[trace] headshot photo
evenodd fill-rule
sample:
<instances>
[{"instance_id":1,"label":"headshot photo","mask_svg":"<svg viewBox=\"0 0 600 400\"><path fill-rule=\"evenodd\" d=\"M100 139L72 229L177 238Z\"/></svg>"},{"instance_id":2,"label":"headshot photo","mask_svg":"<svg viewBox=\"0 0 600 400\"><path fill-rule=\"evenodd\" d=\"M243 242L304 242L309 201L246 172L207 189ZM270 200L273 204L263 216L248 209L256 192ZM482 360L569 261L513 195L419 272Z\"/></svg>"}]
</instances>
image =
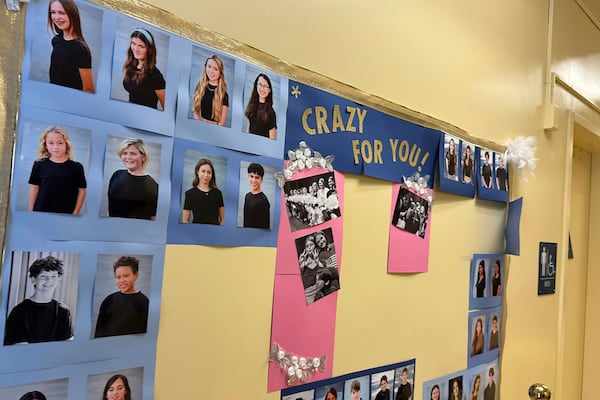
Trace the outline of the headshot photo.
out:
<instances>
[{"instance_id":1,"label":"headshot photo","mask_svg":"<svg viewBox=\"0 0 600 400\"><path fill-rule=\"evenodd\" d=\"M98 338L103 337L146 333L148 320L150 288L153 255L127 255L99 254L94 292L92 325L93 329L92 338Z\"/></svg>"},{"instance_id":2,"label":"headshot photo","mask_svg":"<svg viewBox=\"0 0 600 400\"><path fill-rule=\"evenodd\" d=\"M143 399L143 367L132 368L89 375L87 382L87 400L134 400Z\"/></svg>"},{"instance_id":3,"label":"headshot photo","mask_svg":"<svg viewBox=\"0 0 600 400\"><path fill-rule=\"evenodd\" d=\"M458 376L456 377L452 378L448 381L449 392L448 400L464 400L463 385L463 376Z\"/></svg>"},{"instance_id":4,"label":"headshot photo","mask_svg":"<svg viewBox=\"0 0 600 400\"><path fill-rule=\"evenodd\" d=\"M492 158L493 152L487 149L481 148L480 152L481 178L481 186L484 188L494 188L493 182L492 175L492 165L493 161Z\"/></svg>"},{"instance_id":5,"label":"headshot photo","mask_svg":"<svg viewBox=\"0 0 600 400\"><path fill-rule=\"evenodd\" d=\"M392 389L394 386L394 370L390 370L385 372L375 373L371 375L370 400L392 400Z\"/></svg>"},{"instance_id":6,"label":"headshot photo","mask_svg":"<svg viewBox=\"0 0 600 400\"><path fill-rule=\"evenodd\" d=\"M429 384L424 384L423 398L429 400L443 400L447 397L446 382L436 382Z\"/></svg>"},{"instance_id":7,"label":"headshot photo","mask_svg":"<svg viewBox=\"0 0 600 400\"><path fill-rule=\"evenodd\" d=\"M344 381L339 381L326 386L315 389L315 400L342 400L344 397Z\"/></svg>"},{"instance_id":8,"label":"headshot photo","mask_svg":"<svg viewBox=\"0 0 600 400\"><path fill-rule=\"evenodd\" d=\"M275 168L258 163L245 161L240 161L240 187L238 198L237 226L247 228L271 229L273 225L274 213L273 213L275 201L275 187L276 183L274 178Z\"/></svg>"},{"instance_id":9,"label":"headshot photo","mask_svg":"<svg viewBox=\"0 0 600 400\"><path fill-rule=\"evenodd\" d=\"M489 260L483 259L479 259L476 263L476 268L474 272L474 279L473 298L480 298L487 297L488 293L486 289L488 277L488 266Z\"/></svg>"},{"instance_id":10,"label":"headshot photo","mask_svg":"<svg viewBox=\"0 0 600 400\"><path fill-rule=\"evenodd\" d=\"M85 203L87 184L86 173L89 167L91 130L83 128L53 123L48 123L27 119L21 122L19 167L15 169L15 184L12 189L16 191L16 209L20 211L35 211L79 215L85 212Z\"/></svg>"},{"instance_id":11,"label":"headshot photo","mask_svg":"<svg viewBox=\"0 0 600 400\"><path fill-rule=\"evenodd\" d=\"M450 135L446 134L444 136L444 176L448 179L454 180L458 180L459 158L458 154L460 143L460 139Z\"/></svg>"},{"instance_id":12,"label":"headshot photo","mask_svg":"<svg viewBox=\"0 0 600 400\"><path fill-rule=\"evenodd\" d=\"M182 204L181 223L191 223L221 225L225 224L225 194L228 158L189 149L184 151L184 162L181 194Z\"/></svg>"},{"instance_id":13,"label":"headshot photo","mask_svg":"<svg viewBox=\"0 0 600 400\"><path fill-rule=\"evenodd\" d=\"M490 293L491 296L500 296L502 293L502 278L503 270L502 266L504 261L500 259L495 259L491 268L490 279L491 282Z\"/></svg>"},{"instance_id":14,"label":"headshot photo","mask_svg":"<svg viewBox=\"0 0 600 400\"><path fill-rule=\"evenodd\" d=\"M215 125L231 127L231 115L230 108L234 93L233 86L235 63L234 59L200 46L192 46L192 63L190 71L190 109L187 117Z\"/></svg>"},{"instance_id":15,"label":"headshot photo","mask_svg":"<svg viewBox=\"0 0 600 400\"><path fill-rule=\"evenodd\" d=\"M496 400L496 379L495 375L496 375L497 368L493 367L486 368L487 381L484 389L484 393L483 400Z\"/></svg>"},{"instance_id":16,"label":"headshot photo","mask_svg":"<svg viewBox=\"0 0 600 400\"><path fill-rule=\"evenodd\" d=\"M67 0L55 0L48 3L39 3L30 11L35 11L32 18L36 21L32 24L35 31L32 42L31 53L30 79L45 82L86 92L95 93L99 66L101 58L101 31L103 16L103 11L88 4Z\"/></svg>"},{"instance_id":17,"label":"headshot photo","mask_svg":"<svg viewBox=\"0 0 600 400\"><path fill-rule=\"evenodd\" d=\"M279 104L279 93L280 85L278 76L266 72L262 72L249 64L246 69L246 75L244 91L244 112L245 120L243 124L244 132L273 140L277 140L277 111Z\"/></svg>"},{"instance_id":18,"label":"headshot photo","mask_svg":"<svg viewBox=\"0 0 600 400\"><path fill-rule=\"evenodd\" d=\"M0 388L0 399L29 400L60 400L67 399L68 393L68 386L69 380L66 378L63 379L51 380L4 387Z\"/></svg>"},{"instance_id":19,"label":"headshot photo","mask_svg":"<svg viewBox=\"0 0 600 400\"><path fill-rule=\"evenodd\" d=\"M141 138L124 137L109 135L107 138L104 169L104 196L101 203L100 216L154 220L156 216L159 186L157 181L160 174L161 145Z\"/></svg>"},{"instance_id":20,"label":"headshot photo","mask_svg":"<svg viewBox=\"0 0 600 400\"><path fill-rule=\"evenodd\" d=\"M422 238L425 237L429 215L430 206L427 200L403 186L400 186L392 220L392 225L407 232L414 234Z\"/></svg>"},{"instance_id":21,"label":"headshot photo","mask_svg":"<svg viewBox=\"0 0 600 400\"><path fill-rule=\"evenodd\" d=\"M331 227L327 229L310 234L295 240L299 266L307 304L310 304L340 289L339 274Z\"/></svg>"},{"instance_id":22,"label":"headshot photo","mask_svg":"<svg viewBox=\"0 0 600 400\"><path fill-rule=\"evenodd\" d=\"M305 178L285 182L284 187L286 208L290 224L291 230L294 231L305 228L318 225L341 216L341 212L334 175L333 171L326 173Z\"/></svg>"},{"instance_id":23,"label":"headshot photo","mask_svg":"<svg viewBox=\"0 0 600 400\"><path fill-rule=\"evenodd\" d=\"M476 373L471 376L468 395L466 400L478 400L482 399L483 395L482 373Z\"/></svg>"},{"instance_id":24,"label":"headshot photo","mask_svg":"<svg viewBox=\"0 0 600 400\"><path fill-rule=\"evenodd\" d=\"M29 251L25 252L13 252L11 262L10 289L8 299L7 316L4 335L4 345L9 345L71 340L74 336L73 319L76 314L80 261L80 253Z\"/></svg>"},{"instance_id":25,"label":"headshot photo","mask_svg":"<svg viewBox=\"0 0 600 400\"><path fill-rule=\"evenodd\" d=\"M166 89L166 83L165 78L168 66L169 35L153 27L150 27L138 20L125 17L118 17L114 46L110 98L161 110L164 110Z\"/></svg>"},{"instance_id":26,"label":"headshot photo","mask_svg":"<svg viewBox=\"0 0 600 400\"><path fill-rule=\"evenodd\" d=\"M471 325L470 334L470 356L472 357L484 353L484 343L486 343L486 315L470 315L470 327Z\"/></svg>"},{"instance_id":27,"label":"headshot photo","mask_svg":"<svg viewBox=\"0 0 600 400\"><path fill-rule=\"evenodd\" d=\"M495 175L496 187L498 190L505 191L509 191L508 178L508 172L505 163L504 158L504 154L495 152L494 157Z\"/></svg>"},{"instance_id":28,"label":"headshot photo","mask_svg":"<svg viewBox=\"0 0 600 400\"><path fill-rule=\"evenodd\" d=\"M461 169L462 182L468 184L474 184L475 168L475 145L471 143L463 141L462 144Z\"/></svg>"},{"instance_id":29,"label":"headshot photo","mask_svg":"<svg viewBox=\"0 0 600 400\"><path fill-rule=\"evenodd\" d=\"M413 364L408 365L408 366L396 369L395 374L394 387L393 400L413 400L414 374L415 365Z\"/></svg>"},{"instance_id":30,"label":"headshot photo","mask_svg":"<svg viewBox=\"0 0 600 400\"><path fill-rule=\"evenodd\" d=\"M344 400L365 400L369 399L369 394L370 384L369 375L351 379L346 379L344 387Z\"/></svg>"},{"instance_id":31,"label":"headshot photo","mask_svg":"<svg viewBox=\"0 0 600 400\"><path fill-rule=\"evenodd\" d=\"M489 334L488 335L489 339L488 346L488 350L492 350L500 348L500 321L501 315L498 313L492 313L487 316L488 324L488 330Z\"/></svg>"}]
</instances>

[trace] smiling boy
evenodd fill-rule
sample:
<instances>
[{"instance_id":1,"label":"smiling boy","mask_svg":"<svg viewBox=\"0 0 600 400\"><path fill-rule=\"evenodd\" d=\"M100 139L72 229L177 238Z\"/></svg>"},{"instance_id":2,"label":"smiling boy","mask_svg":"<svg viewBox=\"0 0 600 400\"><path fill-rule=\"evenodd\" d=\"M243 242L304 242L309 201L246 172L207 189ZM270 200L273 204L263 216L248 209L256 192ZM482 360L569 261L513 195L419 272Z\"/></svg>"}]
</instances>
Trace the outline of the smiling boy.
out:
<instances>
[{"instance_id":1,"label":"smiling boy","mask_svg":"<svg viewBox=\"0 0 600 400\"><path fill-rule=\"evenodd\" d=\"M73 334L70 310L63 304L53 298L55 290L59 284L64 273L62 261L52 256L47 257L35 260L29 268L29 274L34 290L33 295L17 305L11 311L6 322L4 345L10 345L20 343L32 343L67 340L71 339Z\"/></svg>"},{"instance_id":2,"label":"smiling boy","mask_svg":"<svg viewBox=\"0 0 600 400\"><path fill-rule=\"evenodd\" d=\"M139 261L137 258L129 256L122 256L114 263L113 268L116 285L119 291L111 294L106 297L101 304L96 326L94 337L101 337L145 333L147 328L149 299L142 293L135 288L135 283L138 279Z\"/></svg>"},{"instance_id":3,"label":"smiling boy","mask_svg":"<svg viewBox=\"0 0 600 400\"><path fill-rule=\"evenodd\" d=\"M264 170L263 166L257 163L251 163L247 168L249 184L251 191L245 195L243 221L243 227L270 229L270 204L266 196L262 191L262 185L264 174Z\"/></svg>"}]
</instances>

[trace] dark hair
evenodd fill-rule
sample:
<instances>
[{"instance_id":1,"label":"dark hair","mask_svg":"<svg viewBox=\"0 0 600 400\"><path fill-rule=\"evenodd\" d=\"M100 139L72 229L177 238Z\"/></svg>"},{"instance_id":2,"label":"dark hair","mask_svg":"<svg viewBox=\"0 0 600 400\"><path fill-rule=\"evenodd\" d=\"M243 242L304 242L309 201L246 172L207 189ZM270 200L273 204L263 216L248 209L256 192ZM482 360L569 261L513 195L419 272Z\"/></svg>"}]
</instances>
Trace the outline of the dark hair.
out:
<instances>
[{"instance_id":1,"label":"dark hair","mask_svg":"<svg viewBox=\"0 0 600 400\"><path fill-rule=\"evenodd\" d=\"M492 367L490 367L489 371L489 375L494 376L494 368Z\"/></svg>"},{"instance_id":2,"label":"dark hair","mask_svg":"<svg viewBox=\"0 0 600 400\"><path fill-rule=\"evenodd\" d=\"M127 377L125 376L120 374L116 374L109 378L105 385L102 397L102 400L107 400L107 394L109 389L112 384L119 379L121 379L124 385L126 391L125 395L124 400L131 400L131 392Z\"/></svg>"},{"instance_id":3,"label":"dark hair","mask_svg":"<svg viewBox=\"0 0 600 400\"><path fill-rule=\"evenodd\" d=\"M406 372L408 375L408 370L405 366L402 371L402 373Z\"/></svg>"},{"instance_id":4,"label":"dark hair","mask_svg":"<svg viewBox=\"0 0 600 400\"><path fill-rule=\"evenodd\" d=\"M351 384L351 391L360 391L360 382L358 380L354 380Z\"/></svg>"},{"instance_id":5,"label":"dark hair","mask_svg":"<svg viewBox=\"0 0 600 400\"><path fill-rule=\"evenodd\" d=\"M261 164L255 163L251 163L248 167L247 172L249 173L247 174L254 173L260 176L260 177L264 177L264 168Z\"/></svg>"},{"instance_id":6,"label":"dark hair","mask_svg":"<svg viewBox=\"0 0 600 400\"><path fill-rule=\"evenodd\" d=\"M29 277L34 278L38 276L42 271L56 271L60 277L64 274L63 265L62 261L52 256L47 256L47 257L35 260L29 268Z\"/></svg>"},{"instance_id":7,"label":"dark hair","mask_svg":"<svg viewBox=\"0 0 600 400\"><path fill-rule=\"evenodd\" d=\"M211 168L212 172L212 176L208 186L211 188L217 188L216 179L216 173L213 165L211 161L205 158L201 158L197 163L195 167L194 174L194 179L192 185L192 186L196 187L199 183L198 170L204 165L209 165Z\"/></svg>"},{"instance_id":8,"label":"dark hair","mask_svg":"<svg viewBox=\"0 0 600 400\"><path fill-rule=\"evenodd\" d=\"M436 383L432 388L430 394L430 398L432 398L432 396L433 390L437 388L439 393L440 391L440 389L438 385ZM440 394L441 396L441 393Z\"/></svg>"},{"instance_id":9,"label":"dark hair","mask_svg":"<svg viewBox=\"0 0 600 400\"><path fill-rule=\"evenodd\" d=\"M133 81L139 84L155 69L156 63L156 53L157 55L155 40L151 32L143 28L137 28L130 34L130 39L136 38L142 41L146 47L146 56L143 63L143 67L140 69L137 68L139 62L135 59L130 43L127 50L127 57L124 63L123 68L124 79L126 82Z\"/></svg>"},{"instance_id":10,"label":"dark hair","mask_svg":"<svg viewBox=\"0 0 600 400\"><path fill-rule=\"evenodd\" d=\"M388 380L386 375L382 375L382 377L380 379L380 383L384 381L385 381L387 384Z\"/></svg>"},{"instance_id":11,"label":"dark hair","mask_svg":"<svg viewBox=\"0 0 600 400\"><path fill-rule=\"evenodd\" d=\"M331 387L326 391L324 400L327 400L327 396L328 394L332 394L336 400L338 399L337 390L333 387Z\"/></svg>"},{"instance_id":12,"label":"dark hair","mask_svg":"<svg viewBox=\"0 0 600 400\"><path fill-rule=\"evenodd\" d=\"M26 393L21 396L19 400L47 400L46 396L42 393L34 390Z\"/></svg>"},{"instance_id":13,"label":"dark hair","mask_svg":"<svg viewBox=\"0 0 600 400\"><path fill-rule=\"evenodd\" d=\"M116 269L120 267L129 266L134 274L139 272L139 261L140 260L135 257L129 256L121 256L113 265L113 272L117 273L116 272Z\"/></svg>"},{"instance_id":14,"label":"dark hair","mask_svg":"<svg viewBox=\"0 0 600 400\"><path fill-rule=\"evenodd\" d=\"M498 321L498 319L496 315L494 315L492 319L492 321Z\"/></svg>"},{"instance_id":15,"label":"dark hair","mask_svg":"<svg viewBox=\"0 0 600 400\"><path fill-rule=\"evenodd\" d=\"M272 86L271 81L267 75L260 73L256 78L254 82L252 92L247 106L245 112L245 116L250 120L251 120L258 116L260 120L264 122L268 121L269 117L269 110L272 109L273 102L272 93ZM259 107L259 96L257 91L257 87L259 78L263 78L268 83L270 90L265 100L264 107L262 108ZM260 112L260 115L256 115Z\"/></svg>"}]
</instances>

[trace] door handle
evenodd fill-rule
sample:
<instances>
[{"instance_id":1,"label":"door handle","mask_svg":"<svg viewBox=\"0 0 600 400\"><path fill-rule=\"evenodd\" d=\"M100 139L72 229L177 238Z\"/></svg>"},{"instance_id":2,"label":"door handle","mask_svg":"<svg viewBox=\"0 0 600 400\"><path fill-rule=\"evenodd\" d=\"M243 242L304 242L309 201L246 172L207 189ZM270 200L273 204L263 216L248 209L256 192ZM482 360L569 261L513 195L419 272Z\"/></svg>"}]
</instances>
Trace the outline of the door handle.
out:
<instances>
[{"instance_id":1,"label":"door handle","mask_svg":"<svg viewBox=\"0 0 600 400\"><path fill-rule=\"evenodd\" d=\"M538 400L543 399L547 400L551 399L551 391L549 387L547 385L539 383L534 383L529 387L529 391L528 393L531 400Z\"/></svg>"}]
</instances>

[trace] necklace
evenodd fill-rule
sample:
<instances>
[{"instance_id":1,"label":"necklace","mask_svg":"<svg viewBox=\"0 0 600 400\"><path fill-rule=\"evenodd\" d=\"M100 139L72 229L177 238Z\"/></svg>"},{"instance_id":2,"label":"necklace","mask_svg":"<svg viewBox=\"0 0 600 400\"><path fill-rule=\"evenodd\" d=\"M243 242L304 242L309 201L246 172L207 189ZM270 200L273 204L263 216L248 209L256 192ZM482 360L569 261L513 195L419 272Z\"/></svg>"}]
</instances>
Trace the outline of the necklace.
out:
<instances>
[{"instance_id":1,"label":"necklace","mask_svg":"<svg viewBox=\"0 0 600 400\"><path fill-rule=\"evenodd\" d=\"M214 92L216 90L217 86L214 86L211 88L212 85L208 84L207 87L208 90L212 92Z\"/></svg>"}]
</instances>

